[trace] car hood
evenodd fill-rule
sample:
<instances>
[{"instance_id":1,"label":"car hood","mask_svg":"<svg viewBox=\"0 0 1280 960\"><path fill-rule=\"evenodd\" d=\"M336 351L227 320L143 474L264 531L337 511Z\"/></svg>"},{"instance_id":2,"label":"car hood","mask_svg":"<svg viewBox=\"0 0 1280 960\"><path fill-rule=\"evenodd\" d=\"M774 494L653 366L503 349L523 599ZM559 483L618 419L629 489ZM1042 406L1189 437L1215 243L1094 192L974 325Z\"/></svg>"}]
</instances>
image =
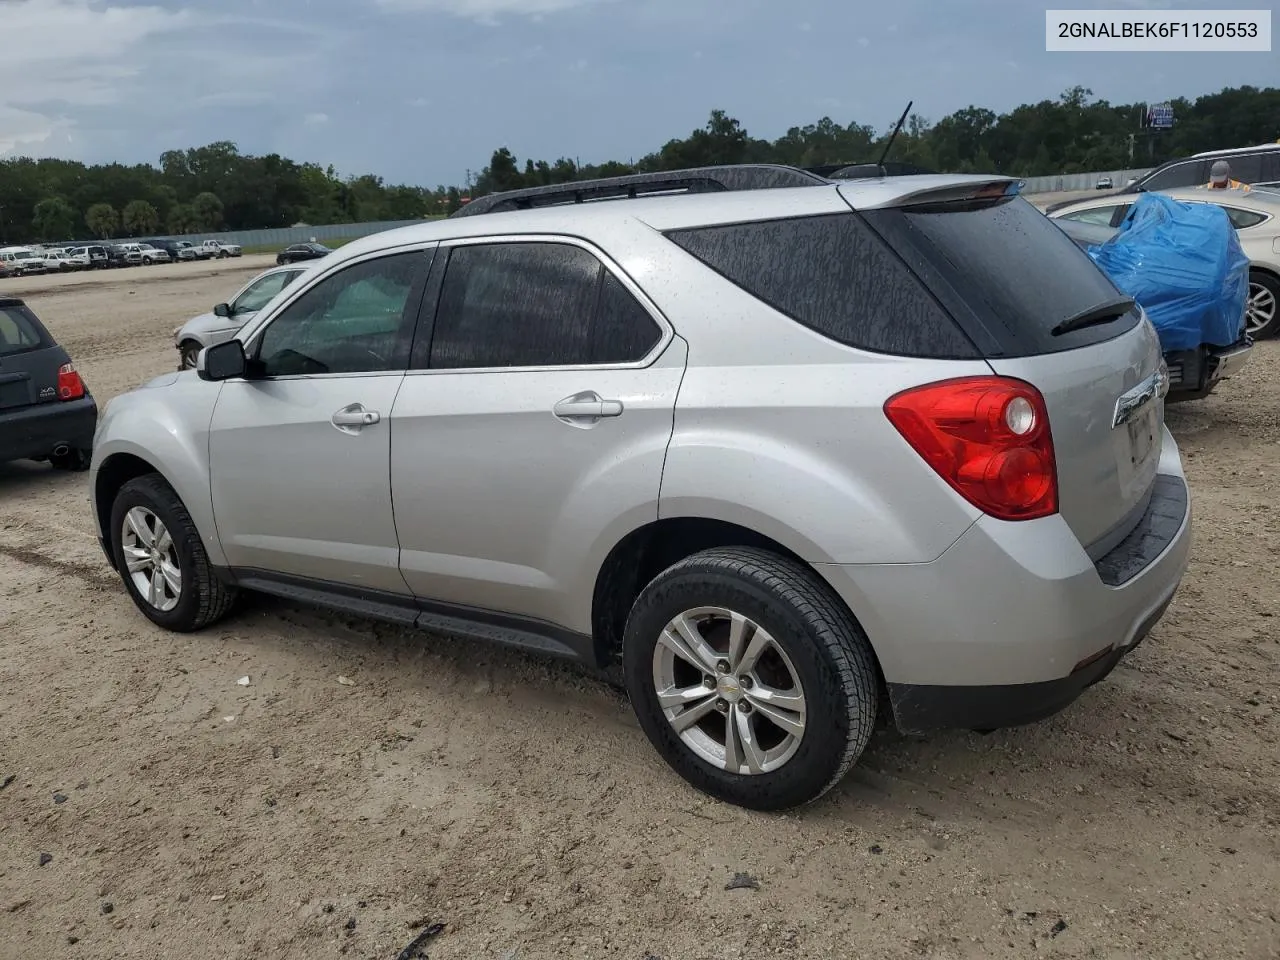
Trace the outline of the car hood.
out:
<instances>
[{"instance_id":1,"label":"car hood","mask_svg":"<svg viewBox=\"0 0 1280 960\"><path fill-rule=\"evenodd\" d=\"M175 334L179 339L183 334L201 335L226 330L238 330L256 314L250 312L238 314L233 318L221 317L211 312L207 312L191 319L181 326Z\"/></svg>"}]
</instances>

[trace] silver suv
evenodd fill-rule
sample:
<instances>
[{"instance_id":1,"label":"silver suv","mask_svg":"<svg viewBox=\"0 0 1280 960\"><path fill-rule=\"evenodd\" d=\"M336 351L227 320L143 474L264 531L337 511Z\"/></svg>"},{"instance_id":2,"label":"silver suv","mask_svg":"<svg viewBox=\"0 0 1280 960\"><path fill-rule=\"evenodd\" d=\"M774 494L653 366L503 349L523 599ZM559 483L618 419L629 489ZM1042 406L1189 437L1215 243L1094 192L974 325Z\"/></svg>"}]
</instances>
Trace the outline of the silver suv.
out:
<instances>
[{"instance_id":1,"label":"silver suv","mask_svg":"<svg viewBox=\"0 0 1280 960\"><path fill-rule=\"evenodd\" d=\"M92 459L91 501L105 551L141 612L169 630L196 631L228 613L239 590L255 590L464 637L491 640L621 670L641 726L666 761L697 788L739 805L776 810L815 799L835 784L865 748L880 710L910 733L941 727L991 728L1033 721L1063 708L1136 646L1168 606L1188 562L1190 502L1178 451L1163 422L1166 377L1154 328L1067 236L998 177L910 176L837 183L788 167L725 167L536 189L478 199L457 218L378 234L349 244L277 295L233 339L201 351L196 371L169 373L106 406Z\"/></svg>"}]
</instances>

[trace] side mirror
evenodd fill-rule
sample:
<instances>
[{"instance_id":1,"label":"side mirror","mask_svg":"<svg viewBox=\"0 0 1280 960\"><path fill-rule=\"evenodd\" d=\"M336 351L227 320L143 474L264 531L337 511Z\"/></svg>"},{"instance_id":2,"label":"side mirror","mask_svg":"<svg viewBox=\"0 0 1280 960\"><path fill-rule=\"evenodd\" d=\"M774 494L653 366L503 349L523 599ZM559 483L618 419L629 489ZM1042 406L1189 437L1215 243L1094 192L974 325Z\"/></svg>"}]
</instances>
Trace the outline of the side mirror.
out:
<instances>
[{"instance_id":1,"label":"side mirror","mask_svg":"<svg viewBox=\"0 0 1280 960\"><path fill-rule=\"evenodd\" d=\"M217 317L228 318L232 315L232 311L228 303L218 303L213 307L213 312Z\"/></svg>"},{"instance_id":2,"label":"side mirror","mask_svg":"<svg viewBox=\"0 0 1280 960\"><path fill-rule=\"evenodd\" d=\"M237 338L202 349L198 357L196 367L199 378L208 381L220 381L244 376L247 368L247 360L242 343Z\"/></svg>"}]
</instances>

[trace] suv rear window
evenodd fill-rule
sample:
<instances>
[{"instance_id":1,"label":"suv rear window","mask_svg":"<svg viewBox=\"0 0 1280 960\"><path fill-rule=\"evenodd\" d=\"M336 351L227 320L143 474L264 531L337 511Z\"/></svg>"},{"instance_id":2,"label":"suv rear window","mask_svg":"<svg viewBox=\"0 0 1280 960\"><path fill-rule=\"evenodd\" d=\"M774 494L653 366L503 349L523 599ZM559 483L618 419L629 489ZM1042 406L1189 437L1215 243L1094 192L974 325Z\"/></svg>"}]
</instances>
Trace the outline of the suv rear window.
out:
<instances>
[{"instance_id":1,"label":"suv rear window","mask_svg":"<svg viewBox=\"0 0 1280 960\"><path fill-rule=\"evenodd\" d=\"M987 356L1027 356L1077 348L1117 337L1141 322L1136 308L1108 321L1079 328L1056 336L1050 332L1061 322L1124 295L1065 232L1023 198L957 203L866 211L866 217L930 285Z\"/></svg>"},{"instance_id":2,"label":"suv rear window","mask_svg":"<svg viewBox=\"0 0 1280 960\"><path fill-rule=\"evenodd\" d=\"M0 356L8 356L48 346L46 334L26 306L0 305Z\"/></svg>"},{"instance_id":3,"label":"suv rear window","mask_svg":"<svg viewBox=\"0 0 1280 960\"><path fill-rule=\"evenodd\" d=\"M833 340L859 349L902 356L955 359L978 357L975 347L910 269L857 215L851 212L670 231L668 238L742 289L797 322Z\"/></svg>"}]
</instances>

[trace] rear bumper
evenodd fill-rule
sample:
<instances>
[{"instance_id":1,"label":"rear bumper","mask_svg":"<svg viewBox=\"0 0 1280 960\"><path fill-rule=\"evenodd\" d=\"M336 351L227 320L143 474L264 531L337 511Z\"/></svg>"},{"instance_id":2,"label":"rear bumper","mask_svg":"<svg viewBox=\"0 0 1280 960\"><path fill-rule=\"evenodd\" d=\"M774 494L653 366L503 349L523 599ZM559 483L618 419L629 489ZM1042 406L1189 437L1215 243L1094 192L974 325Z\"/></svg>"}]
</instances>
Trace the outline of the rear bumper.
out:
<instances>
[{"instance_id":1,"label":"rear bumper","mask_svg":"<svg viewBox=\"0 0 1280 960\"><path fill-rule=\"evenodd\" d=\"M7 412L0 412L0 462L22 459L45 459L62 443L72 448L87 450L92 448L98 413L96 402L90 394L81 399L64 402L50 402Z\"/></svg>"},{"instance_id":2,"label":"rear bumper","mask_svg":"<svg viewBox=\"0 0 1280 960\"><path fill-rule=\"evenodd\" d=\"M878 654L900 729L914 731L943 727L993 728L1030 722L1059 711L1106 674L1154 627L1169 605L1185 571L1189 557L1191 505L1176 446L1166 428L1157 484L1143 521L1129 536L1095 564L1060 515L1019 524L981 518L937 560L922 564L817 566L860 620Z\"/></svg>"},{"instance_id":3,"label":"rear bumper","mask_svg":"<svg viewBox=\"0 0 1280 960\"><path fill-rule=\"evenodd\" d=\"M1164 356L1170 375L1170 395L1173 400L1202 398L1214 389L1219 382L1236 374L1247 364L1253 348L1253 341L1246 336L1238 342L1228 347L1209 347L1193 350L1167 352Z\"/></svg>"}]
</instances>

